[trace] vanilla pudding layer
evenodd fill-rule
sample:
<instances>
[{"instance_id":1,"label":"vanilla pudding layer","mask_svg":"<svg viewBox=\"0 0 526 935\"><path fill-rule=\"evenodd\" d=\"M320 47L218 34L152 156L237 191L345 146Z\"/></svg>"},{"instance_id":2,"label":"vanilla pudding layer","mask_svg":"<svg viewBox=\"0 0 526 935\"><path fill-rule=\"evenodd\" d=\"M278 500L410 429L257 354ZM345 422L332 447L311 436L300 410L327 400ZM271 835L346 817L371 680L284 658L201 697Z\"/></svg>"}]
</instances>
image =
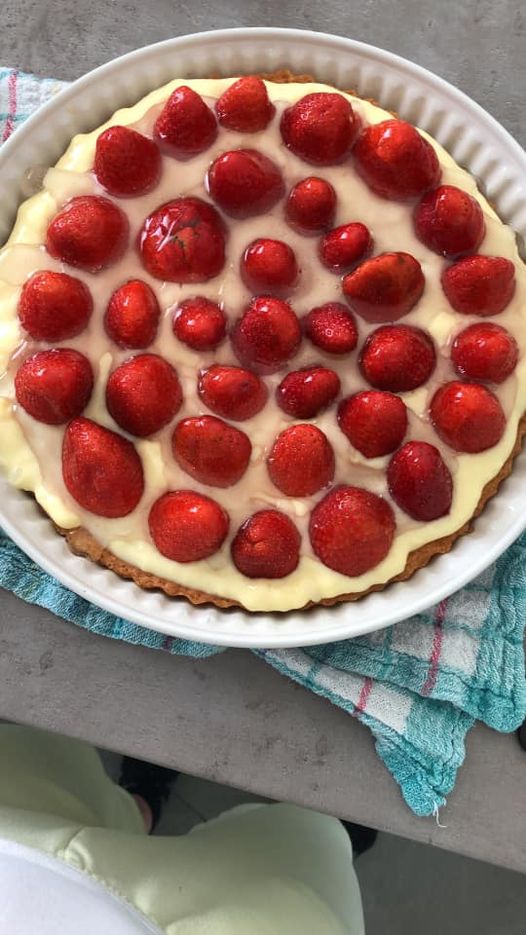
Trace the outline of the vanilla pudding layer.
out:
<instances>
[{"instance_id":1,"label":"vanilla pudding layer","mask_svg":"<svg viewBox=\"0 0 526 935\"><path fill-rule=\"evenodd\" d=\"M410 553L435 540L455 533L473 516L485 484L496 476L514 448L520 418L526 408L526 333L523 310L526 306L526 268L519 258L514 233L501 222L468 173L458 167L445 150L424 133L436 151L442 168L442 183L456 185L476 197L485 215L486 235L478 252L510 258L516 266L517 290L505 312L491 319L510 330L518 342L521 357L514 374L495 390L507 418L506 430L499 444L479 455L460 455L441 443L428 420L428 404L438 385L455 377L448 356L454 336L480 318L454 313L441 290L440 277L446 261L430 251L415 237L411 219L412 207L375 197L350 164L317 168L307 164L283 147L278 124L284 108L310 92L333 90L322 84L266 84L277 113L266 131L245 135L220 128L216 142L205 152L183 163L164 155L161 182L152 193L136 198L114 199L130 218L130 248L119 263L95 275L70 268L48 256L43 246L49 221L69 198L83 194L106 194L91 173L97 137L102 130L115 124L132 126L149 136L162 105L175 88L185 83L203 96L211 106L233 79L176 80L153 92L131 108L118 111L106 124L89 134L76 136L58 163L45 174L43 190L21 205L13 232L0 255L0 464L14 486L31 492L56 524L66 529L82 527L120 559L144 571L192 589L235 601L254 611L284 611L388 582L405 568ZM181 285L156 281L143 269L133 244L146 215L164 202L186 194L209 199L203 182L210 162L222 151L244 147L257 149L271 157L281 168L287 189L308 175L320 175L334 185L338 201L335 225L362 220L373 233L376 254L387 251L408 251L421 263L427 286L417 306L400 321L426 329L435 341L438 361L435 373L424 387L401 395L409 410L408 440L426 440L438 446L454 477L454 496L450 514L430 523L415 523L390 500L385 483L389 457L366 460L338 429L335 405L312 421L327 435L337 457L334 483L362 486L389 499L396 515L397 533L388 557L369 572L351 579L325 567L311 552L307 524L312 507L325 493L299 499L285 497L270 482L264 461L276 435L294 422L276 406L273 393L286 371L265 378L270 391L267 406L254 418L235 425L248 434L253 445L252 460L243 478L233 487L224 490L199 484L179 469L170 452L172 427L179 419L208 412L197 395L197 371L213 363L238 364L227 339L214 353L196 353L177 341L171 329L172 308L185 297L202 295L223 303L230 321L238 317L251 295L239 278L238 264L245 247L256 237L282 239L295 250L302 276L289 301L300 318L315 306L328 301L343 301L339 277L323 267L317 258L317 239L297 234L284 222L282 200L267 215L228 223L227 263L219 276L203 284ZM88 355L94 369L96 387L84 415L124 435L105 409L104 396L108 373L135 352L114 347L103 331L102 318L111 293L129 278L142 278L156 291L163 314L157 337L146 352L159 353L177 369L185 400L173 423L152 439L134 441L145 471L145 492L137 509L125 518L108 520L84 511L65 490L60 469L63 428L37 423L15 403L13 381L15 371L25 356L48 345L26 342L17 320L17 305L22 285L30 275L43 268L66 272L86 282L94 298L94 312L88 328L79 336L62 344ZM147 518L152 502L167 490L188 488L201 491L219 502L230 514L230 535L220 551L207 560L182 565L161 556L149 538ZM296 572L279 580L248 579L238 572L230 559L230 543L240 524L257 510L274 506L290 516L302 534L301 560ZM338 372L342 385L341 397L368 387L358 371L358 350L339 358L327 355L304 340L297 355L287 364L287 371L319 363ZM373 104L345 94L365 123L377 123L392 116ZM357 318L360 345L374 327Z\"/></svg>"}]
</instances>

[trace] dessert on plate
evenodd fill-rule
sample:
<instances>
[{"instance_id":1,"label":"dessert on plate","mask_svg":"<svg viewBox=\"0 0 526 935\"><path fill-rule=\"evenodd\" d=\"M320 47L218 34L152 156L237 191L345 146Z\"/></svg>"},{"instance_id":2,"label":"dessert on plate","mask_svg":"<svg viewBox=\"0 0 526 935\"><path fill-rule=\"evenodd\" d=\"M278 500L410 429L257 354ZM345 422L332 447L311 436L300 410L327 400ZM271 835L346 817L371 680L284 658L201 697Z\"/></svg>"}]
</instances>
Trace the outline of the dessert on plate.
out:
<instances>
[{"instance_id":1,"label":"dessert on plate","mask_svg":"<svg viewBox=\"0 0 526 935\"><path fill-rule=\"evenodd\" d=\"M252 611L280 611L356 598L414 573L463 534L510 471L526 426L525 319L526 275L512 230L504 225L470 177L431 136L357 96L283 73L273 76L171 81L92 132L75 137L38 192L21 206L11 237L0 253L0 463L10 483L32 493L73 550L142 585L222 607L238 604Z\"/></svg>"}]
</instances>

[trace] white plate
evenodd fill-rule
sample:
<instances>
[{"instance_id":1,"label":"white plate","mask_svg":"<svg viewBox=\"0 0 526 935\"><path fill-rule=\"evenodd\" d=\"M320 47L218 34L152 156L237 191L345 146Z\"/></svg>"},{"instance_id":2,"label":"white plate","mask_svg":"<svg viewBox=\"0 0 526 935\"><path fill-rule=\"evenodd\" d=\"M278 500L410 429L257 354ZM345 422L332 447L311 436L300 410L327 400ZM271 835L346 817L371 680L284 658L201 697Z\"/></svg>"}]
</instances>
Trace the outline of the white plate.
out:
<instances>
[{"instance_id":1,"label":"white plate","mask_svg":"<svg viewBox=\"0 0 526 935\"><path fill-rule=\"evenodd\" d=\"M0 149L0 243L6 238L22 195L22 172L33 165L52 165L64 150L73 134L95 128L118 108L133 103L149 91L176 76L199 77L269 71L286 66L296 73L310 73L320 80L377 100L381 105L429 131L464 166L476 176L501 217L526 238L526 155L508 133L478 105L435 75L392 54L351 40L305 31L281 29L236 29L197 34L170 40L130 53L84 76L40 110ZM250 615L240 610L222 612L212 607L194 608L185 601L147 592L84 559L74 557L32 500L0 479L0 523L19 545L45 569L78 594L117 615L170 635L230 646L279 647L322 643L354 636L384 627L421 611L460 588L497 558L526 526L526 457L520 456L510 478L476 523L475 532L459 541L450 554L435 559L410 579L355 603L277 615Z\"/></svg>"}]
</instances>

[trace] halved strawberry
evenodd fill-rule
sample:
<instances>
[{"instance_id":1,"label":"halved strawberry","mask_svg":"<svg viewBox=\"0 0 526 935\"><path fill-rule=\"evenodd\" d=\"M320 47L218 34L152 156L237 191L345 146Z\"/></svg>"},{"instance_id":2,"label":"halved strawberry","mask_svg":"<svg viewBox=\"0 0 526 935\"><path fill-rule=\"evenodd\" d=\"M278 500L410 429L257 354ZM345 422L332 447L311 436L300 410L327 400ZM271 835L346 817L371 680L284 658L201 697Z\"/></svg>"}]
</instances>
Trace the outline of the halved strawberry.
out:
<instances>
[{"instance_id":1,"label":"halved strawberry","mask_svg":"<svg viewBox=\"0 0 526 935\"><path fill-rule=\"evenodd\" d=\"M162 205L147 217L139 234L138 243L142 261L148 272L157 279L173 282L184 283L204 282L214 277L222 270L225 260L225 228L221 217L213 206L197 197L181 197Z\"/></svg>"},{"instance_id":2,"label":"halved strawberry","mask_svg":"<svg viewBox=\"0 0 526 935\"><path fill-rule=\"evenodd\" d=\"M306 337L317 347L330 354L341 355L351 352L356 346L358 339L358 332L354 318L348 310L342 303L334 302L328 302L311 310L302 320Z\"/></svg>"},{"instance_id":3,"label":"halved strawberry","mask_svg":"<svg viewBox=\"0 0 526 935\"><path fill-rule=\"evenodd\" d=\"M89 401L93 387L93 371L87 358L76 350L62 348L38 352L27 358L18 370L15 377L16 400L35 420L52 425L60 425L81 414Z\"/></svg>"},{"instance_id":4,"label":"halved strawberry","mask_svg":"<svg viewBox=\"0 0 526 935\"><path fill-rule=\"evenodd\" d=\"M215 364L208 368L200 371L198 382L198 393L204 404L216 414L226 419L241 421L251 418L263 409L268 399L268 391L262 380L255 374L248 370L238 367Z\"/></svg>"},{"instance_id":5,"label":"halved strawberry","mask_svg":"<svg viewBox=\"0 0 526 935\"><path fill-rule=\"evenodd\" d=\"M430 522L449 513L453 494L453 483L451 474L438 449L432 445L419 441L410 441L395 453L388 466L387 476L389 491L397 505L412 518L422 522Z\"/></svg>"},{"instance_id":6,"label":"halved strawberry","mask_svg":"<svg viewBox=\"0 0 526 935\"><path fill-rule=\"evenodd\" d=\"M45 270L34 273L24 284L18 306L18 313L21 325L34 340L54 343L69 339L81 333L89 322L93 308L93 300L89 290L82 281L67 274Z\"/></svg>"},{"instance_id":7,"label":"halved strawberry","mask_svg":"<svg viewBox=\"0 0 526 935\"><path fill-rule=\"evenodd\" d=\"M442 275L442 287L450 303L456 311L462 314L472 314L484 317L498 314L504 310L515 294L515 268L512 262L502 257L474 255L463 258L445 269Z\"/></svg>"},{"instance_id":8,"label":"halved strawberry","mask_svg":"<svg viewBox=\"0 0 526 935\"><path fill-rule=\"evenodd\" d=\"M419 328L407 325L385 325L372 332L364 343L360 357L360 368L366 380L377 389L389 391L394 393L411 391L424 384L432 374L436 363L436 355L433 341L427 333Z\"/></svg>"},{"instance_id":9,"label":"halved strawberry","mask_svg":"<svg viewBox=\"0 0 526 935\"><path fill-rule=\"evenodd\" d=\"M504 432L506 421L502 407L496 396L487 388L477 383L463 383L459 381L452 381L439 388L434 394L430 408L431 419L435 429L440 438L455 450L470 453L479 453L492 447L499 442Z\"/></svg>"},{"instance_id":10,"label":"halved strawberry","mask_svg":"<svg viewBox=\"0 0 526 935\"><path fill-rule=\"evenodd\" d=\"M289 304L283 300L269 296L258 296L253 298L240 319L236 322L231 337L233 348L240 362L246 365L260 374L269 374L277 371L285 363L295 355L301 342L301 331L298 319Z\"/></svg>"},{"instance_id":11,"label":"halved strawberry","mask_svg":"<svg viewBox=\"0 0 526 935\"><path fill-rule=\"evenodd\" d=\"M311 234L321 232L332 225L336 209L336 193L332 185L327 180L312 176L302 180L295 185L290 192L285 207L285 215L288 222L294 229L303 234Z\"/></svg>"},{"instance_id":12,"label":"halved strawberry","mask_svg":"<svg viewBox=\"0 0 526 935\"><path fill-rule=\"evenodd\" d=\"M342 400L338 408L338 424L353 446L368 458L380 457L391 453L400 445L407 430L408 421L406 408L402 400L392 393L372 390L366 390Z\"/></svg>"},{"instance_id":13,"label":"halved strawberry","mask_svg":"<svg viewBox=\"0 0 526 935\"><path fill-rule=\"evenodd\" d=\"M129 232L129 225L126 215L111 201L105 197L94 195L86 195L71 198L48 225L46 239L46 248L49 254L69 265L94 273L111 265L121 258L127 247Z\"/></svg>"},{"instance_id":14,"label":"halved strawberry","mask_svg":"<svg viewBox=\"0 0 526 935\"><path fill-rule=\"evenodd\" d=\"M261 238L251 242L243 253L240 263L240 269L241 277L246 286L254 293L265 292L272 294L285 295L289 293L297 283L299 276L299 270L294 251L282 241L265 238Z\"/></svg>"},{"instance_id":15,"label":"halved strawberry","mask_svg":"<svg viewBox=\"0 0 526 935\"><path fill-rule=\"evenodd\" d=\"M355 270L343 278L342 290L351 308L365 320L371 323L379 323L397 320L409 313L419 300L425 288L425 279L419 262L410 254L402 252L381 254L363 262Z\"/></svg>"},{"instance_id":16,"label":"halved strawberry","mask_svg":"<svg viewBox=\"0 0 526 935\"><path fill-rule=\"evenodd\" d=\"M64 483L69 493L83 509L103 517L116 518L127 515L134 510L142 496L144 488L143 470L141 460L133 445L129 440L89 419L79 417L70 422L65 431L62 450L62 467Z\"/></svg>"},{"instance_id":17,"label":"halved strawberry","mask_svg":"<svg viewBox=\"0 0 526 935\"><path fill-rule=\"evenodd\" d=\"M113 292L107 307L104 318L104 326L107 334L119 347L133 349L147 348L153 341L157 332L161 311L155 294L149 285L140 279L133 279L124 283Z\"/></svg>"},{"instance_id":18,"label":"halved strawberry","mask_svg":"<svg viewBox=\"0 0 526 935\"><path fill-rule=\"evenodd\" d=\"M284 184L280 169L275 163L261 152L251 149L239 149L222 153L213 162L208 172L207 181L208 190L212 198L226 214L240 219L265 213L269 211L284 194Z\"/></svg>"},{"instance_id":19,"label":"halved strawberry","mask_svg":"<svg viewBox=\"0 0 526 935\"><path fill-rule=\"evenodd\" d=\"M320 259L324 266L334 272L338 273L349 269L373 250L373 240L367 227L359 222L351 222L332 229L325 234L320 241L318 250Z\"/></svg>"},{"instance_id":20,"label":"halved strawberry","mask_svg":"<svg viewBox=\"0 0 526 935\"><path fill-rule=\"evenodd\" d=\"M178 490L165 493L156 500L150 510L148 519L150 534L158 551L167 558L173 561L184 563L203 560L217 552L225 540L229 527L229 517L223 508L213 499L191 490Z\"/></svg>"},{"instance_id":21,"label":"halved strawberry","mask_svg":"<svg viewBox=\"0 0 526 935\"><path fill-rule=\"evenodd\" d=\"M518 345L514 337L505 329L498 325L488 322L472 324L459 334L454 340L451 351L451 359L456 371L460 376L475 380L501 383L509 377L516 367L519 355Z\"/></svg>"},{"instance_id":22,"label":"halved strawberry","mask_svg":"<svg viewBox=\"0 0 526 935\"><path fill-rule=\"evenodd\" d=\"M154 125L154 137L165 151L176 158L184 160L202 152L211 146L216 138L218 130L215 116L197 92L183 85L173 91L164 106Z\"/></svg>"},{"instance_id":23,"label":"halved strawberry","mask_svg":"<svg viewBox=\"0 0 526 935\"><path fill-rule=\"evenodd\" d=\"M253 76L245 76L237 80L226 89L216 103L216 111L220 125L230 130L246 133L254 133L265 129L274 116L275 108L269 98L265 84L261 78Z\"/></svg>"},{"instance_id":24,"label":"halved strawberry","mask_svg":"<svg viewBox=\"0 0 526 935\"><path fill-rule=\"evenodd\" d=\"M276 391L276 397L278 404L283 411L297 419L308 419L313 418L322 412L334 401L340 390L340 380L337 374L332 370L317 366L291 372L283 379Z\"/></svg>"},{"instance_id":25,"label":"halved strawberry","mask_svg":"<svg viewBox=\"0 0 526 935\"><path fill-rule=\"evenodd\" d=\"M387 501L365 489L352 486L340 486L327 494L313 509L309 526L309 532L313 551L326 566L344 575L351 577L362 575L379 564L388 554L394 537L396 526L393 512Z\"/></svg>"},{"instance_id":26,"label":"halved strawberry","mask_svg":"<svg viewBox=\"0 0 526 935\"><path fill-rule=\"evenodd\" d=\"M100 134L97 139L94 166L94 172L98 182L111 194L118 197L142 195L153 189L159 180L161 172L161 156L157 145L151 140L129 127L121 126L112 126Z\"/></svg>"},{"instance_id":27,"label":"halved strawberry","mask_svg":"<svg viewBox=\"0 0 526 935\"><path fill-rule=\"evenodd\" d=\"M466 192L454 186L443 185L427 193L414 211L414 225L418 237L429 249L444 256L453 257L475 252L481 244L485 234L485 226L484 215L478 202Z\"/></svg>"},{"instance_id":28,"label":"halved strawberry","mask_svg":"<svg viewBox=\"0 0 526 935\"><path fill-rule=\"evenodd\" d=\"M275 579L285 577L295 570L299 562L300 534L290 518L280 511L267 509L257 512L242 524L233 540L231 548L232 559L238 570L247 577Z\"/></svg>"},{"instance_id":29,"label":"halved strawberry","mask_svg":"<svg viewBox=\"0 0 526 935\"><path fill-rule=\"evenodd\" d=\"M350 102L339 93L318 92L306 95L283 112L280 128L284 143L293 153L309 163L320 165L327 165L341 162L347 155L356 137L360 124L359 118L355 115Z\"/></svg>"},{"instance_id":30,"label":"halved strawberry","mask_svg":"<svg viewBox=\"0 0 526 935\"><path fill-rule=\"evenodd\" d=\"M432 146L414 126L400 119L391 119L366 127L359 136L353 151L353 155L358 172L375 193L388 199L404 201L419 197L439 184L441 173L440 164Z\"/></svg>"},{"instance_id":31,"label":"halved strawberry","mask_svg":"<svg viewBox=\"0 0 526 935\"><path fill-rule=\"evenodd\" d=\"M205 415L184 419L176 425L172 438L172 450L174 458L182 469L199 482L212 486L225 488L237 484L247 469L252 449L251 442L245 433L214 416Z\"/></svg>"},{"instance_id":32,"label":"halved strawberry","mask_svg":"<svg viewBox=\"0 0 526 935\"><path fill-rule=\"evenodd\" d=\"M205 351L215 349L225 337L227 320L224 313L218 304L202 296L186 299L177 307L172 322L173 331L178 340L194 350Z\"/></svg>"},{"instance_id":33,"label":"halved strawberry","mask_svg":"<svg viewBox=\"0 0 526 935\"><path fill-rule=\"evenodd\" d=\"M108 410L118 425L130 434L142 437L152 435L170 422L182 404L182 391L176 371L166 360L156 354L142 354L130 358L120 365L110 374L106 388L106 403Z\"/></svg>"},{"instance_id":34,"label":"halved strawberry","mask_svg":"<svg viewBox=\"0 0 526 935\"><path fill-rule=\"evenodd\" d=\"M335 459L333 449L324 433L312 424L299 424L291 426L280 433L273 445L267 460L267 466L270 478L276 487L288 496L297 497L309 496L328 486L333 480L335 469Z\"/></svg>"}]
</instances>

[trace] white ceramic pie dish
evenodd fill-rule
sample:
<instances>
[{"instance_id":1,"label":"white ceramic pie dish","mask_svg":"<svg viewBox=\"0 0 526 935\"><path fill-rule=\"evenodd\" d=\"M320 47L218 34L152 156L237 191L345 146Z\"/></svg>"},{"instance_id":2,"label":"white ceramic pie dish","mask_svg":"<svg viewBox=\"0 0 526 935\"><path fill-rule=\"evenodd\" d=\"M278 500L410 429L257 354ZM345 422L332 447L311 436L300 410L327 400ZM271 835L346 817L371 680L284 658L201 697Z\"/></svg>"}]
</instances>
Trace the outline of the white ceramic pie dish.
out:
<instances>
[{"instance_id":1,"label":"white ceramic pie dish","mask_svg":"<svg viewBox=\"0 0 526 935\"><path fill-rule=\"evenodd\" d=\"M350 40L298 30L240 29L206 33L171 40L133 52L84 76L30 119L0 151L0 243L7 236L23 193L24 170L54 163L75 133L95 128L118 108L133 103L150 90L178 75L191 77L273 70L282 66L343 88L353 88L429 131L460 163L475 175L502 218L522 236L526 235L526 157L516 142L481 108L445 82L422 69L391 54ZM213 607L193 607L185 601L170 599L159 593L145 591L86 560L73 556L31 498L9 486L0 476L0 523L19 545L44 568L83 597L124 618L171 635L222 645L264 647L305 645L342 639L381 628L425 609L464 585L504 551L526 525L526 457L516 460L514 473L478 520L473 534L458 541L451 554L437 558L410 579L353 603L301 612L251 615L240 610L221 611Z\"/></svg>"}]
</instances>

